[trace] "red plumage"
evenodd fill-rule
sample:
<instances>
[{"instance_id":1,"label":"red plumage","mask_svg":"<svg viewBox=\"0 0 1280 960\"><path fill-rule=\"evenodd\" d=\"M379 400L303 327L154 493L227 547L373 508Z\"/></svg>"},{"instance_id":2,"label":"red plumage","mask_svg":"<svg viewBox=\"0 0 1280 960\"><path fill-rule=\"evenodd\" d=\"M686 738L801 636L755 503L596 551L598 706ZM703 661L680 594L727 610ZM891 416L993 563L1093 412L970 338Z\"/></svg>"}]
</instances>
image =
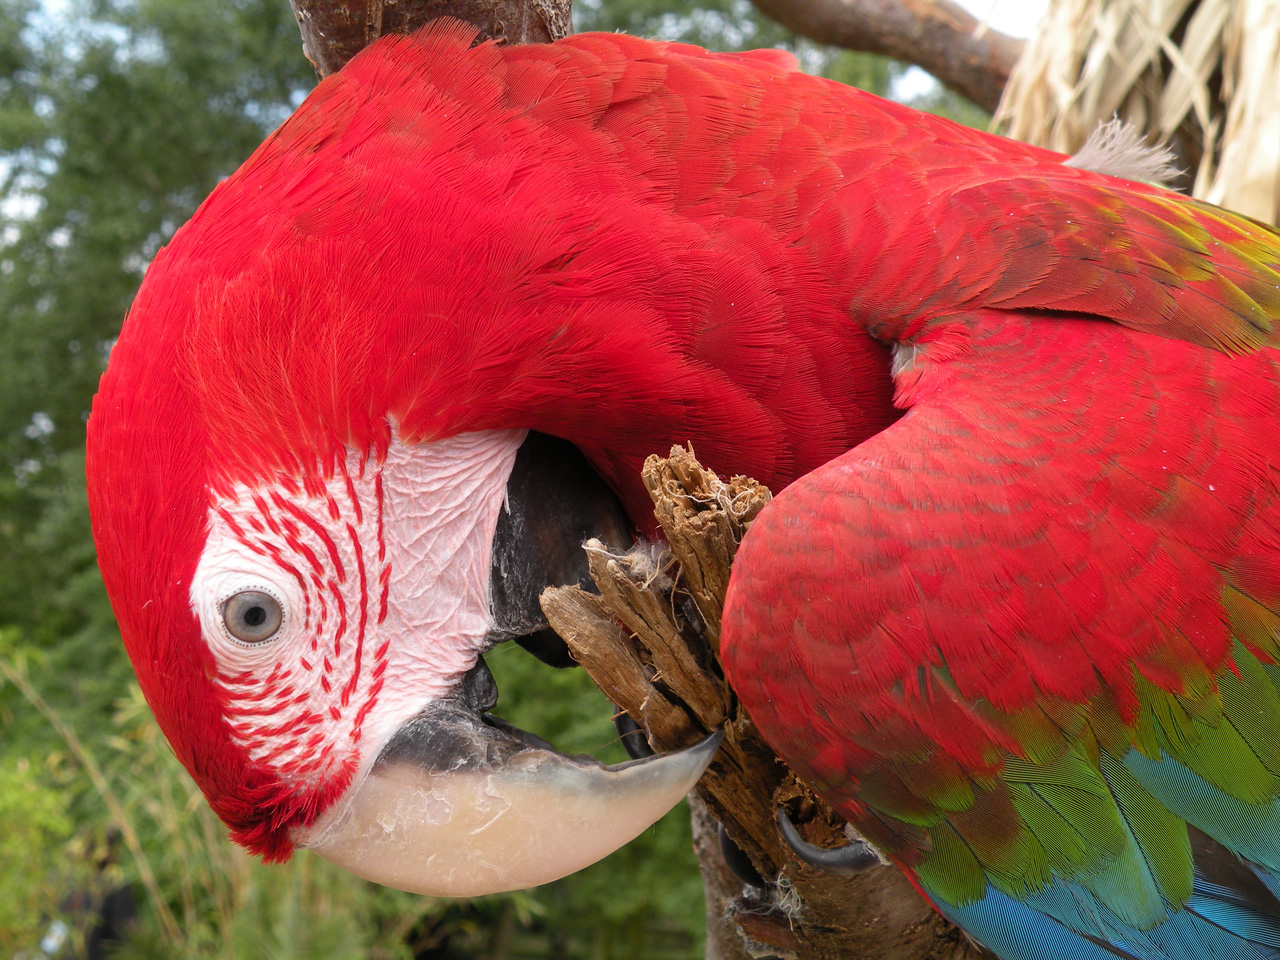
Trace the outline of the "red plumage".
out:
<instances>
[{"instance_id":1,"label":"red plumage","mask_svg":"<svg viewBox=\"0 0 1280 960\"><path fill-rule=\"evenodd\" d=\"M314 796L276 787L228 738L209 659L187 601L212 496L239 482L320 483L348 447L379 458L390 438L389 417L409 441L488 429L527 427L573 440L617 491L640 526L653 528L638 470L647 453L690 440L722 470L752 473L778 489L893 420L885 346L851 334L841 307L851 288L831 291L825 260L851 240L843 215L817 231L808 219L841 186L843 174L800 121L839 130L852 122L838 102L806 103L817 82L780 68L787 58L775 53L718 58L698 50L615 36L583 36L551 47L469 48L470 31L455 23L411 39L385 40L320 85L302 108L208 199L153 263L116 346L90 421L89 492L101 567L144 691L180 757L241 841L273 855L286 853L285 826L309 820L343 785ZM743 114L734 105L745 94L760 112Z\"/></svg>"},{"instance_id":2,"label":"red plumage","mask_svg":"<svg viewBox=\"0 0 1280 960\"><path fill-rule=\"evenodd\" d=\"M852 753L835 762L815 759L811 775L823 781L875 768L917 733L976 774L991 772L983 744L1018 748L1006 732L979 732L981 711L967 706L962 716L918 714L925 697L920 678L939 668L965 704L987 703L1004 714L1039 709L1040 700L1082 704L1108 696L1128 723L1138 712L1133 670L1160 687L1181 692L1219 669L1230 650L1232 630L1219 598L1226 583L1246 580L1249 595L1272 605L1280 555L1274 533L1280 505L1275 460L1258 449L1280 405L1274 359L1270 351L1241 358L1078 319L974 316L969 351L936 365L922 349L917 377L948 381L897 424L796 483L744 543L731 593L728 663L735 685L765 729L790 729L789 758L824 756L833 739L806 723L813 705L794 693L800 681L813 685ZM788 579L765 576L784 555ZM812 595L841 597L831 605L812 605ZM864 735L879 746L858 747ZM1254 651L1270 659L1270 645Z\"/></svg>"},{"instance_id":3,"label":"red plumage","mask_svg":"<svg viewBox=\"0 0 1280 960\"><path fill-rule=\"evenodd\" d=\"M798 72L776 51L724 56L617 35L581 35L547 46L468 48L471 33L456 25L379 43L328 80L201 208L152 266L116 348L90 423L91 502L104 575L145 692L181 758L242 841L276 856L287 851L286 827L311 819L338 788L301 794L275 785L229 740L187 598L211 496L244 482L321 484L348 451L379 460L396 430L411 443L482 430L528 428L571 440L619 494L638 527L653 529L638 471L645 456L687 440L717 472L749 474L781 492L742 544L727 605L722 653L731 682L775 748L904 865L929 853L929 824L941 817L980 847L1014 815L997 781L1010 758L1047 763L1067 749L1126 751L1158 692L1198 703L1232 664L1234 642L1273 664L1280 588L1280 466L1265 442L1280 410L1272 325L1280 315L1280 238L1262 225L1162 191L1065 166L1061 156L976 132Z\"/></svg>"}]
</instances>

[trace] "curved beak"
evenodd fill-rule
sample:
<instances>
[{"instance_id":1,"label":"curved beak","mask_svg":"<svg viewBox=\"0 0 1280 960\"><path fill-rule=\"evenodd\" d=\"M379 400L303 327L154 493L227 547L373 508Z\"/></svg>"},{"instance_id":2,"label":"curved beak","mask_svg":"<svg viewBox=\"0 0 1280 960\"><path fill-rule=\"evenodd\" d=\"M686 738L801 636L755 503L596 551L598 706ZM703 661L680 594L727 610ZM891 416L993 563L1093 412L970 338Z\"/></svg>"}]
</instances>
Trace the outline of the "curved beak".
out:
<instances>
[{"instance_id":1,"label":"curved beak","mask_svg":"<svg viewBox=\"0 0 1280 960\"><path fill-rule=\"evenodd\" d=\"M309 827L295 831L292 840L353 873L382 884L426 895L463 897L520 889L559 879L598 860L635 838L688 794L709 763L721 738L719 733L686 750L613 766L556 752L548 743L492 715L498 690L481 657L447 696L434 700L397 728L343 794ZM537 598L546 585L590 582L586 556L580 545L589 537L602 537L622 550L630 542L628 521L620 503L577 450L563 440L529 432L515 457L491 549L489 645L511 638L555 667L574 664L563 642L548 629Z\"/></svg>"},{"instance_id":2,"label":"curved beak","mask_svg":"<svg viewBox=\"0 0 1280 960\"><path fill-rule=\"evenodd\" d=\"M382 884L425 895L465 897L524 888L556 880L599 860L639 835L690 791L712 759L722 735L718 733L685 750L607 767L590 758L564 756L537 738L483 712L492 681L481 661L462 683L458 696L432 704L396 732L360 780L295 841L348 871Z\"/></svg>"}]
</instances>

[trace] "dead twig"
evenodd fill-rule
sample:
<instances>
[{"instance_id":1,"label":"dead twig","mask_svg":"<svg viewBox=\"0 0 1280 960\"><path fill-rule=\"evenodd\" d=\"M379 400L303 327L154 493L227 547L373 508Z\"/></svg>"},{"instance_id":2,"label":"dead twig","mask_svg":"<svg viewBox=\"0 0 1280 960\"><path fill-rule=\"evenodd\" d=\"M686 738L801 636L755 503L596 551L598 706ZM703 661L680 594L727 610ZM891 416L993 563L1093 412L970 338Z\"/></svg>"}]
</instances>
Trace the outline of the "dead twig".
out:
<instances>
[{"instance_id":1,"label":"dead twig","mask_svg":"<svg viewBox=\"0 0 1280 960\"><path fill-rule=\"evenodd\" d=\"M590 566L600 597L573 587L552 588L542 595L543 612L583 666L609 698L646 730L651 745L660 752L687 746L716 729L725 729L725 742L698 788L694 809L695 841L707 888L710 918L708 956L730 959L763 954L787 957L822 958L873 956L887 960L954 960L984 956L921 899L896 868L879 868L850 879L817 871L794 858L777 831L774 814L783 805L808 841L829 847L846 842L845 822L787 769L760 735L724 680L715 651L720 635L720 616L737 546L770 498L769 490L749 479L736 476L726 483L699 464L691 452L675 446L668 458L649 457L642 474L674 564L664 566L649 549L620 558L589 542ZM730 874L715 839L719 823L767 882L764 888L749 888Z\"/></svg>"}]
</instances>

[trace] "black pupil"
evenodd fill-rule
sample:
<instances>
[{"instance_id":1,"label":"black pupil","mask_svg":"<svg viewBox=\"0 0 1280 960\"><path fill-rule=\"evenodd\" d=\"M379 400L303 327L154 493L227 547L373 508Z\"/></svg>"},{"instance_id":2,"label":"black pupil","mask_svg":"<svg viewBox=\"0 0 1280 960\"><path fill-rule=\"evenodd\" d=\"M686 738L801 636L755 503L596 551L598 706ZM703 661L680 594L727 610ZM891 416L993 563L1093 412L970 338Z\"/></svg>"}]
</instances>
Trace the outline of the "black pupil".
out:
<instances>
[{"instance_id":1,"label":"black pupil","mask_svg":"<svg viewBox=\"0 0 1280 960\"><path fill-rule=\"evenodd\" d=\"M267 619L267 612L261 605L256 605L246 609L243 613L243 619L247 625L256 627L262 625Z\"/></svg>"}]
</instances>

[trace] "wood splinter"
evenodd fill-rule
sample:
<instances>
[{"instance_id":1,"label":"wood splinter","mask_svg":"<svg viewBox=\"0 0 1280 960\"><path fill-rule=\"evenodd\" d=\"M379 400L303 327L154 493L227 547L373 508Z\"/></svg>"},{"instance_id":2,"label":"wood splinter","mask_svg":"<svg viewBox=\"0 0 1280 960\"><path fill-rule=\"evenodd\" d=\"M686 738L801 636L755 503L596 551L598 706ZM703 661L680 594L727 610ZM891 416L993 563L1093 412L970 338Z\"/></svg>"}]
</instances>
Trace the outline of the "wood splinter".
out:
<instances>
[{"instance_id":1,"label":"wood splinter","mask_svg":"<svg viewBox=\"0 0 1280 960\"><path fill-rule=\"evenodd\" d=\"M848 843L845 821L793 775L765 742L725 682L717 654L722 609L737 546L772 496L766 487L743 476L724 481L700 465L691 450L675 446L667 458L649 457L641 473L674 565L655 561L651 551L620 558L589 541L589 565L599 596L571 587L550 588L540 599L550 623L604 694L643 728L652 747L659 752L687 747L715 729L726 729L725 741L693 797L694 839L707 890L709 922L707 956L726 960L768 955L791 958L878 957L887 960L958 960L986 956L930 908L896 868L874 867L852 878L824 873L795 858L776 826L781 807L806 842L826 848ZM720 825L768 884L763 890L745 886L727 866L717 837Z\"/></svg>"}]
</instances>

